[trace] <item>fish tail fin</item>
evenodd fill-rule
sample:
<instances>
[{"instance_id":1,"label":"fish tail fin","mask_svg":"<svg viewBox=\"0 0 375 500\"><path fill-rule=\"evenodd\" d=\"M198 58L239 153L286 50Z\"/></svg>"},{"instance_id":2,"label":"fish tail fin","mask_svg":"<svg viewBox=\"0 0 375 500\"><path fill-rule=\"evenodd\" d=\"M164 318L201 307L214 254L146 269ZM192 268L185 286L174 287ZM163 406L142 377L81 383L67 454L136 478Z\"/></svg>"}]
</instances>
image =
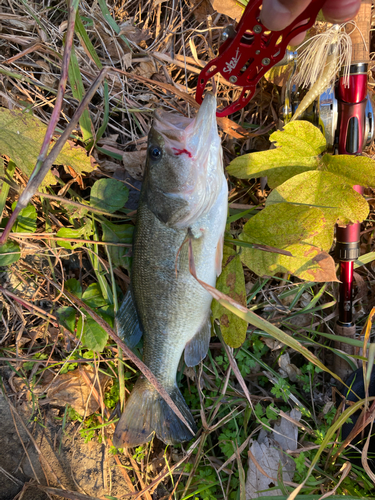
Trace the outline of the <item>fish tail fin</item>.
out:
<instances>
[{"instance_id":1,"label":"fish tail fin","mask_svg":"<svg viewBox=\"0 0 375 500\"><path fill-rule=\"evenodd\" d=\"M192 434L150 383L143 377L138 379L125 406L124 411L117 425L113 438L113 444L118 448L135 447L150 441L154 433L161 440L167 444L177 444L192 439ZM197 430L193 417L177 385L167 390L169 395L189 424L192 430Z\"/></svg>"}]
</instances>

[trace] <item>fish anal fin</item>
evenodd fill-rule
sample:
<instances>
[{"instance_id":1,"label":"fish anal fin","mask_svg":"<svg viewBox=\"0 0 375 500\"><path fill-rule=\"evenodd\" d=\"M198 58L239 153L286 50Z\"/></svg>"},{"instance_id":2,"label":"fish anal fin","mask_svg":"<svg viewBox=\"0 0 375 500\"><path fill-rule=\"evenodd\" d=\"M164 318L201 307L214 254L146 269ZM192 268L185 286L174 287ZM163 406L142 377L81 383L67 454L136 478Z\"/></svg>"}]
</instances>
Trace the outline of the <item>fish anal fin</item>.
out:
<instances>
[{"instance_id":1,"label":"fish anal fin","mask_svg":"<svg viewBox=\"0 0 375 500\"><path fill-rule=\"evenodd\" d=\"M150 383L142 377L140 377L133 389L130 396L125 405L125 409L117 425L113 438L113 444L118 448L125 448L138 446L151 440L154 434L166 444L177 444L192 439L192 434ZM179 409L193 430L197 430L194 420L188 407L180 391L177 386L173 386L168 392L171 398Z\"/></svg>"},{"instance_id":2,"label":"fish anal fin","mask_svg":"<svg viewBox=\"0 0 375 500\"><path fill-rule=\"evenodd\" d=\"M131 289L129 288L115 318L115 323L118 335L126 344L131 349L137 345L142 336L142 331L136 309L133 299Z\"/></svg>"},{"instance_id":3,"label":"fish anal fin","mask_svg":"<svg viewBox=\"0 0 375 500\"><path fill-rule=\"evenodd\" d=\"M208 318L192 339L186 344L185 348L184 357L186 365L190 367L195 366L206 357L208 351L211 334L211 323L210 318Z\"/></svg>"}]
</instances>

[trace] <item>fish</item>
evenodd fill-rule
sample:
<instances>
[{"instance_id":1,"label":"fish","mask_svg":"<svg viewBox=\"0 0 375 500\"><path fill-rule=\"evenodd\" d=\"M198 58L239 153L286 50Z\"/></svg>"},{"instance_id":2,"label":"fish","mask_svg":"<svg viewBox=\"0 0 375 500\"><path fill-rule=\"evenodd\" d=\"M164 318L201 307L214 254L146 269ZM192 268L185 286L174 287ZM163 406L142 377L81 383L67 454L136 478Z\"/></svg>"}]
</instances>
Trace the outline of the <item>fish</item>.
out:
<instances>
[{"instance_id":1,"label":"fish","mask_svg":"<svg viewBox=\"0 0 375 500\"><path fill-rule=\"evenodd\" d=\"M115 319L118 334L129 348L135 348L143 335L143 360L176 405L194 433L198 431L193 416L176 382L177 371L183 352L186 365L192 367L204 359L208 351L211 333L210 305L213 298L190 274L188 249L190 240L198 278L214 287L221 268L228 201L228 187L224 173L222 148L216 120L216 97L208 92L194 119L157 109L149 135L146 163L134 233L130 285ZM190 440L195 436L173 411L147 379L140 375L126 403L113 437L113 443L118 448L134 447L149 442L155 435L166 444L175 444Z\"/></svg>"}]
</instances>

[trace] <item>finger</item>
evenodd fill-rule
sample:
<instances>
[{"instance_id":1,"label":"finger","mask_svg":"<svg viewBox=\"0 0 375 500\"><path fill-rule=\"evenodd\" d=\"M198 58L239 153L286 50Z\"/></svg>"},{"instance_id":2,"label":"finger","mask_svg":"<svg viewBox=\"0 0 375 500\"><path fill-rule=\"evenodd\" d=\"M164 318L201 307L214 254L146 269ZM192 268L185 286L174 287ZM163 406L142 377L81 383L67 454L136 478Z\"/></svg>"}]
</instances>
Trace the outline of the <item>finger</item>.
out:
<instances>
[{"instance_id":1,"label":"finger","mask_svg":"<svg viewBox=\"0 0 375 500\"><path fill-rule=\"evenodd\" d=\"M293 22L306 8L310 4L310 0L263 0L261 15L261 21L267 28L273 31L278 31L282 30ZM342 0L346 2L351 0ZM334 0L338 2L340 0Z\"/></svg>"},{"instance_id":2,"label":"finger","mask_svg":"<svg viewBox=\"0 0 375 500\"><path fill-rule=\"evenodd\" d=\"M361 0L327 0L322 10L325 17L327 21L334 22L344 22L354 18L356 14L357 14L361 4Z\"/></svg>"},{"instance_id":3,"label":"finger","mask_svg":"<svg viewBox=\"0 0 375 500\"><path fill-rule=\"evenodd\" d=\"M289 45L293 46L297 46L301 44L304 40L307 32L305 31L295 36L289 43Z\"/></svg>"}]
</instances>

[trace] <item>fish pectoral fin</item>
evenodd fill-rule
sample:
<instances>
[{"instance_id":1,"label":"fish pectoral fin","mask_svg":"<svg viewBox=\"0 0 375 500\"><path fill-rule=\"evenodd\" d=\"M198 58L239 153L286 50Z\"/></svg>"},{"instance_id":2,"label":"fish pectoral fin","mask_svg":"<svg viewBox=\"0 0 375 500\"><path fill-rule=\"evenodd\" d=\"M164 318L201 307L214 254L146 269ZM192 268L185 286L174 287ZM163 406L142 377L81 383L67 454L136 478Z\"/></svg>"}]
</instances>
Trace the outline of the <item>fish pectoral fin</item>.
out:
<instances>
[{"instance_id":1,"label":"fish pectoral fin","mask_svg":"<svg viewBox=\"0 0 375 500\"><path fill-rule=\"evenodd\" d=\"M187 343L185 347L184 358L186 365L190 367L195 366L206 357L208 351L211 334L211 322L209 317L191 340Z\"/></svg>"},{"instance_id":2,"label":"fish pectoral fin","mask_svg":"<svg viewBox=\"0 0 375 500\"><path fill-rule=\"evenodd\" d=\"M140 324L130 287L115 317L115 323L118 336L123 340L128 347L132 349L137 345L141 338L143 333Z\"/></svg>"}]
</instances>

